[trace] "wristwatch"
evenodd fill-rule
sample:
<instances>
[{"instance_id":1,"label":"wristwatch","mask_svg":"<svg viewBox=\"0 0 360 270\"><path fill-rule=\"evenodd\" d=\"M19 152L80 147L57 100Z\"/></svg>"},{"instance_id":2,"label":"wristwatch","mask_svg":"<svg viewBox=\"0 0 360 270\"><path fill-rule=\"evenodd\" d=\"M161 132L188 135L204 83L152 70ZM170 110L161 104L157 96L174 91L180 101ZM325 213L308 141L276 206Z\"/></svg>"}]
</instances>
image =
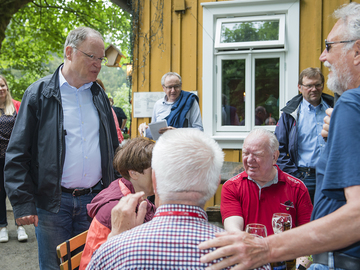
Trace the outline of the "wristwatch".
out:
<instances>
[{"instance_id":1,"label":"wristwatch","mask_svg":"<svg viewBox=\"0 0 360 270\"><path fill-rule=\"evenodd\" d=\"M302 266L304 265L298 264L297 263L296 268L298 270L306 270L306 267Z\"/></svg>"}]
</instances>

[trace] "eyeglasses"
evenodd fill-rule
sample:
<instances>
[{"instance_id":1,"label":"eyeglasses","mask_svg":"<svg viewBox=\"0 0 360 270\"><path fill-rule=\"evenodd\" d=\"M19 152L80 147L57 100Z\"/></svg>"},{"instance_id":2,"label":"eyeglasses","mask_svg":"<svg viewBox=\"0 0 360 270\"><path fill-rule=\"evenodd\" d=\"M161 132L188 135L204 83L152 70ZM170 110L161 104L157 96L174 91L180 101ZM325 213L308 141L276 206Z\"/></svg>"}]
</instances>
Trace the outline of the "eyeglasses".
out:
<instances>
[{"instance_id":1,"label":"eyeglasses","mask_svg":"<svg viewBox=\"0 0 360 270\"><path fill-rule=\"evenodd\" d=\"M321 89L323 86L322 82L321 84L316 84L302 85L305 89L309 90L313 88L314 87L317 89Z\"/></svg>"},{"instance_id":2,"label":"eyeglasses","mask_svg":"<svg viewBox=\"0 0 360 270\"><path fill-rule=\"evenodd\" d=\"M76 47L72 47L75 49L76 49L88 57L93 61L101 60L99 61L104 64L108 62L106 61L108 61L106 57L96 58L94 55L90 55L82 51Z\"/></svg>"},{"instance_id":3,"label":"eyeglasses","mask_svg":"<svg viewBox=\"0 0 360 270\"><path fill-rule=\"evenodd\" d=\"M163 86L168 90L172 90L173 87L175 90L179 90L180 89L180 85L176 85L172 86Z\"/></svg>"},{"instance_id":4,"label":"eyeglasses","mask_svg":"<svg viewBox=\"0 0 360 270\"><path fill-rule=\"evenodd\" d=\"M338 41L328 42L325 38L325 47L328 53L330 51L331 47L332 44L343 43L349 43L357 41L358 40L350 40L342 41Z\"/></svg>"}]
</instances>

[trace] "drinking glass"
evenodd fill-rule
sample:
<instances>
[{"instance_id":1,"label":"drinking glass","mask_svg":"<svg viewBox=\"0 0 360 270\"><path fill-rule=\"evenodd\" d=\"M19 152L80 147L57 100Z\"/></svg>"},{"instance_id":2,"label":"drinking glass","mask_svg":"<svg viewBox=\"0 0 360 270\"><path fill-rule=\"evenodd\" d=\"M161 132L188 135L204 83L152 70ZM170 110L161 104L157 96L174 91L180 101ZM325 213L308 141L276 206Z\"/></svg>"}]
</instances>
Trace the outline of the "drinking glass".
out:
<instances>
[{"instance_id":1,"label":"drinking glass","mask_svg":"<svg viewBox=\"0 0 360 270\"><path fill-rule=\"evenodd\" d=\"M261 238L267 237L267 231L265 225L256 223L249 223L251 224L247 224L245 231L250 234L254 235Z\"/></svg>"},{"instance_id":2,"label":"drinking glass","mask_svg":"<svg viewBox=\"0 0 360 270\"><path fill-rule=\"evenodd\" d=\"M274 213L272 219L272 227L275 234L277 234L283 232L286 226L286 229L291 229L292 225L292 218L290 214L286 213Z\"/></svg>"}]
</instances>

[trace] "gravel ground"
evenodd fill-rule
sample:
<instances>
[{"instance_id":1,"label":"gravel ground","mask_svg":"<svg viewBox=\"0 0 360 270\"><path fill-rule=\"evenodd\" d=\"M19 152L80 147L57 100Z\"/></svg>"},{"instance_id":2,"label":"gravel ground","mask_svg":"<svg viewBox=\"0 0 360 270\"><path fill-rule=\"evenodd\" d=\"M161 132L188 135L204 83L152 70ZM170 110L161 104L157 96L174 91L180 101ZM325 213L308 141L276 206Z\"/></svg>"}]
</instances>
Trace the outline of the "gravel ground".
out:
<instances>
[{"instance_id":1,"label":"gravel ground","mask_svg":"<svg viewBox=\"0 0 360 270\"><path fill-rule=\"evenodd\" d=\"M0 243L0 270L22 270L24 269L35 270L39 269L38 258L38 251L36 238L35 234L35 230L33 225L24 226L29 238L28 238L27 242L18 242L17 237L16 225L15 225L13 213L10 205L7 200L7 212L9 237L9 241L6 243Z\"/></svg>"}]
</instances>

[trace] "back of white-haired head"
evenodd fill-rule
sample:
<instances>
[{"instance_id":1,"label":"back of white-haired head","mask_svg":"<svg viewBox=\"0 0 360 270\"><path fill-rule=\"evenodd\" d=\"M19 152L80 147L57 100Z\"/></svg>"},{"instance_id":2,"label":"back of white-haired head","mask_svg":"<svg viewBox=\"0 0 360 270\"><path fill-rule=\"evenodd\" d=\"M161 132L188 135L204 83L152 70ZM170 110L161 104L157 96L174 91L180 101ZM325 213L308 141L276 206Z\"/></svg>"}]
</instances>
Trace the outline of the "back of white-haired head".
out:
<instances>
[{"instance_id":1,"label":"back of white-haired head","mask_svg":"<svg viewBox=\"0 0 360 270\"><path fill-rule=\"evenodd\" d=\"M360 39L360 4L358 3L353 2L349 4L345 4L338 9L334 11L333 16L337 19L341 19L343 22L345 26L345 31L343 31L343 36L342 38L349 40L356 40ZM344 50L347 50L353 47L353 43L349 43L344 45Z\"/></svg>"},{"instance_id":2,"label":"back of white-haired head","mask_svg":"<svg viewBox=\"0 0 360 270\"><path fill-rule=\"evenodd\" d=\"M207 200L213 196L217 189L219 182L219 178L224 158L224 154L218 144L212 139L197 129L187 128L171 130L163 134L157 142L153 150L152 157L152 167L155 173L156 179L156 190L160 200L163 202L175 200L178 201L184 200L188 201L189 199L199 206L203 206Z\"/></svg>"},{"instance_id":3,"label":"back of white-haired head","mask_svg":"<svg viewBox=\"0 0 360 270\"><path fill-rule=\"evenodd\" d=\"M266 129L256 128L254 128L248 135L246 138L259 137L267 137L269 142L269 146L272 153L273 153L278 150L279 150L279 143L275 135L270 131Z\"/></svg>"}]
</instances>

